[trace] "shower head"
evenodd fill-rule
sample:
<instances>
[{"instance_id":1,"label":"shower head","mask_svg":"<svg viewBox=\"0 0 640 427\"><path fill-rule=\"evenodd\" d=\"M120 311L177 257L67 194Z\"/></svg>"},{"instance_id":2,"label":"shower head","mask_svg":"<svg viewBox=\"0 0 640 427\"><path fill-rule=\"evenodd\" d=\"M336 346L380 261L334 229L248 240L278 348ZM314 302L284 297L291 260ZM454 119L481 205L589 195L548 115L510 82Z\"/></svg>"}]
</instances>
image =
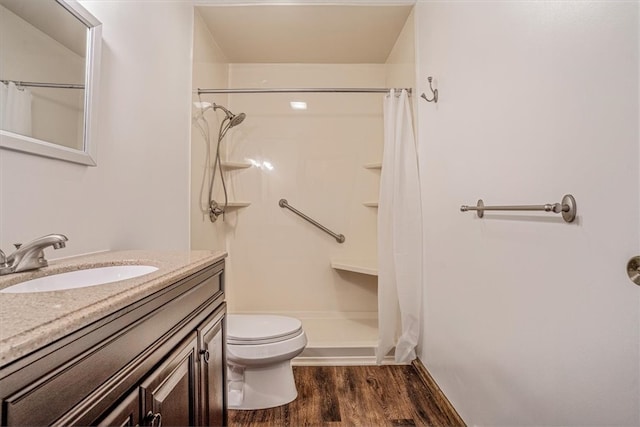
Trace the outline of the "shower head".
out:
<instances>
[{"instance_id":1,"label":"shower head","mask_svg":"<svg viewBox=\"0 0 640 427\"><path fill-rule=\"evenodd\" d=\"M244 113L239 113L238 115L234 115L231 119L230 117L230 127L233 127L238 125L246 118L246 114Z\"/></svg>"},{"instance_id":2,"label":"shower head","mask_svg":"<svg viewBox=\"0 0 640 427\"><path fill-rule=\"evenodd\" d=\"M244 113L240 113L237 115L234 114L226 108L220 105L214 104L213 105L214 110L219 109L220 109L225 112L226 115L229 120L229 126L230 128L238 125L246 118L246 114Z\"/></svg>"}]
</instances>

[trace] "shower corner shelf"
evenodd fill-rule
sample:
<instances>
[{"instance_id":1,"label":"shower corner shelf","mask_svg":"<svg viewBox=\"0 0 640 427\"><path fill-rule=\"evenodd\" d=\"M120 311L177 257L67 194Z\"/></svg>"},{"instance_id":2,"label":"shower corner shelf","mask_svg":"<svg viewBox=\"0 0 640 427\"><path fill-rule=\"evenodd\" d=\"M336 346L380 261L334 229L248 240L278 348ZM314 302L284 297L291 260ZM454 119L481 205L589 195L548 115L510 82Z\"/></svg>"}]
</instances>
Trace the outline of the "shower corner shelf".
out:
<instances>
[{"instance_id":1,"label":"shower corner shelf","mask_svg":"<svg viewBox=\"0 0 640 427\"><path fill-rule=\"evenodd\" d=\"M244 169L248 168L252 166L253 165L249 162L241 161L243 162L226 161L222 161L221 164L222 169L227 170L231 170Z\"/></svg>"},{"instance_id":2,"label":"shower corner shelf","mask_svg":"<svg viewBox=\"0 0 640 427\"><path fill-rule=\"evenodd\" d=\"M375 169L380 170L382 167L382 163L380 162L376 162L372 163L368 163L363 165L364 168L369 169Z\"/></svg>"},{"instance_id":3,"label":"shower corner shelf","mask_svg":"<svg viewBox=\"0 0 640 427\"><path fill-rule=\"evenodd\" d=\"M350 271L354 273L367 274L370 276L378 276L378 267L376 261L364 260L336 259L331 260L331 268L337 270Z\"/></svg>"},{"instance_id":4,"label":"shower corner shelf","mask_svg":"<svg viewBox=\"0 0 640 427\"><path fill-rule=\"evenodd\" d=\"M363 205L367 207L372 207L377 208L379 206L379 202L377 201L365 201L367 202L363 202Z\"/></svg>"},{"instance_id":5,"label":"shower corner shelf","mask_svg":"<svg viewBox=\"0 0 640 427\"><path fill-rule=\"evenodd\" d=\"M231 201L227 203L227 208L230 209L234 209L247 207L251 205L251 202L247 201Z\"/></svg>"}]
</instances>

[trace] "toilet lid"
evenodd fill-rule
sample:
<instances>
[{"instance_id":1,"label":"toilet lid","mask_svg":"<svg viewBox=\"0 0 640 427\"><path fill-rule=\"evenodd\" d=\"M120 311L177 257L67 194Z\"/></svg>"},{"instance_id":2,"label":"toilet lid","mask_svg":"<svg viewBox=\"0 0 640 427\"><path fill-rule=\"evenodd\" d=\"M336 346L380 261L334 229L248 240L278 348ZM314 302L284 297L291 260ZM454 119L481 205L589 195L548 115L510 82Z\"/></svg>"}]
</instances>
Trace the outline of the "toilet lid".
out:
<instances>
[{"instance_id":1,"label":"toilet lid","mask_svg":"<svg viewBox=\"0 0 640 427\"><path fill-rule=\"evenodd\" d=\"M227 342L230 344L261 344L282 341L296 336L300 334L302 330L302 324L300 320L290 317L275 315L245 315L231 314L227 316Z\"/></svg>"}]
</instances>

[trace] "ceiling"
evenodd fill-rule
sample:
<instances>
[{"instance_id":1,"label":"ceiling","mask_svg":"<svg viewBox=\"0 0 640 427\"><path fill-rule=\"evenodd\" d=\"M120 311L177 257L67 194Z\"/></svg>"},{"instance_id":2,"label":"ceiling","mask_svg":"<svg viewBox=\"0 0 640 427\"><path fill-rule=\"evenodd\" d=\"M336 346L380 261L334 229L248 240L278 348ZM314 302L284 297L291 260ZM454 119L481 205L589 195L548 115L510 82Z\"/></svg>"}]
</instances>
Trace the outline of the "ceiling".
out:
<instances>
[{"instance_id":1,"label":"ceiling","mask_svg":"<svg viewBox=\"0 0 640 427\"><path fill-rule=\"evenodd\" d=\"M384 63L392 49L413 7L409 4L397 5L280 5L217 6L200 6L196 8L217 43L231 63Z\"/></svg>"}]
</instances>

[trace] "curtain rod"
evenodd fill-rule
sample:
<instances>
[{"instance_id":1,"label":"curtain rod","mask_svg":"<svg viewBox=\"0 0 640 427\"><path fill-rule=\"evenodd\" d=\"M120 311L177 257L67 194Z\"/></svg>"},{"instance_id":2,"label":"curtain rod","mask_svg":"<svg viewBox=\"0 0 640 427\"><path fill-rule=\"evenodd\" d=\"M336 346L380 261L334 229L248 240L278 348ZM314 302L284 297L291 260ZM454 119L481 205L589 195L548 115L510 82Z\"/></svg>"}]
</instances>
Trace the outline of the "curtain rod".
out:
<instances>
[{"instance_id":1,"label":"curtain rod","mask_svg":"<svg viewBox=\"0 0 640 427\"><path fill-rule=\"evenodd\" d=\"M264 93L385 93L389 92L392 88L278 88L264 89L260 88L238 89L202 89L198 88L196 92L198 95L203 94L217 94ZM410 96L413 89L410 88L393 88L397 91L406 90Z\"/></svg>"},{"instance_id":2,"label":"curtain rod","mask_svg":"<svg viewBox=\"0 0 640 427\"><path fill-rule=\"evenodd\" d=\"M18 87L36 87L53 88L76 89L83 89L86 87L81 84L67 84L49 83L31 82L10 80L6 80L2 79L0 82L7 84L11 82L15 83Z\"/></svg>"}]
</instances>

